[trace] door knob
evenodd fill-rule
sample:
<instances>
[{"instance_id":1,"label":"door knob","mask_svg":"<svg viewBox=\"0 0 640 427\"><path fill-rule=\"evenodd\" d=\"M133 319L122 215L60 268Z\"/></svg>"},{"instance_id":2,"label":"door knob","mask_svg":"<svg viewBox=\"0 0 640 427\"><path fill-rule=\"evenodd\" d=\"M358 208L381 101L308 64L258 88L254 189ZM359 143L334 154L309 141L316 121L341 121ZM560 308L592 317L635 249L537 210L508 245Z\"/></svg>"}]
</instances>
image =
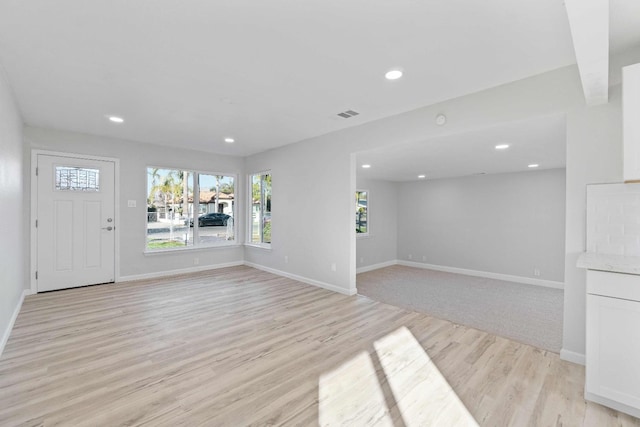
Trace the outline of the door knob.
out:
<instances>
[{"instance_id":1,"label":"door knob","mask_svg":"<svg viewBox=\"0 0 640 427\"><path fill-rule=\"evenodd\" d=\"M110 226L106 227L101 229L104 229L102 230L112 231L114 227Z\"/></svg>"}]
</instances>

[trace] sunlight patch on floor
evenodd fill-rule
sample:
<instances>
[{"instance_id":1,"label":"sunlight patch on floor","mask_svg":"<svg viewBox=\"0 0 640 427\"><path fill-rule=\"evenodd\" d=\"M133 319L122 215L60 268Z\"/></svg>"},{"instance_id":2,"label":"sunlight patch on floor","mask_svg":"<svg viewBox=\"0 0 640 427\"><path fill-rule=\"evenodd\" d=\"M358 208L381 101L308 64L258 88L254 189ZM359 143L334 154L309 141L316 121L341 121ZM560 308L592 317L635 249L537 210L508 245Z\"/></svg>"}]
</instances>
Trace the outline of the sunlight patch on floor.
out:
<instances>
[{"instance_id":1,"label":"sunlight patch on floor","mask_svg":"<svg viewBox=\"0 0 640 427\"><path fill-rule=\"evenodd\" d=\"M366 425L393 426L385 400L383 392L378 382L374 366L368 353L362 352L333 371L321 375L319 382L319 426L352 425Z\"/></svg>"},{"instance_id":2,"label":"sunlight patch on floor","mask_svg":"<svg viewBox=\"0 0 640 427\"><path fill-rule=\"evenodd\" d=\"M479 426L423 348L407 328L402 327L374 343L375 349L396 402L406 426L430 425L437 426Z\"/></svg>"},{"instance_id":3,"label":"sunlight patch on floor","mask_svg":"<svg viewBox=\"0 0 640 427\"><path fill-rule=\"evenodd\" d=\"M364 352L360 353L334 370L323 374L319 380L319 425L324 426L370 425L391 426L479 426L423 348L407 328L402 327L376 341L371 354Z\"/></svg>"}]
</instances>

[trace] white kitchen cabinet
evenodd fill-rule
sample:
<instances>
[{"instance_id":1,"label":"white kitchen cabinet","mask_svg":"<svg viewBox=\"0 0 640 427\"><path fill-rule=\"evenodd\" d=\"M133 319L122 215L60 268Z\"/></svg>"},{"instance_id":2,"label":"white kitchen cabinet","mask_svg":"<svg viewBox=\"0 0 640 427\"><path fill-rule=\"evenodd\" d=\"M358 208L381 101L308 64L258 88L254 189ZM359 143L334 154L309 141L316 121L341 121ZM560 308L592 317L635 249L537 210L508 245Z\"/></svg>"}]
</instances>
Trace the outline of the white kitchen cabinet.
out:
<instances>
[{"instance_id":1,"label":"white kitchen cabinet","mask_svg":"<svg viewBox=\"0 0 640 427\"><path fill-rule=\"evenodd\" d=\"M587 270L587 325L585 398L640 418L640 276L636 275Z\"/></svg>"},{"instance_id":2,"label":"white kitchen cabinet","mask_svg":"<svg viewBox=\"0 0 640 427\"><path fill-rule=\"evenodd\" d=\"M624 159L624 182L640 181L640 63L632 65L623 67L623 98L622 102L623 120L623 137Z\"/></svg>"}]
</instances>

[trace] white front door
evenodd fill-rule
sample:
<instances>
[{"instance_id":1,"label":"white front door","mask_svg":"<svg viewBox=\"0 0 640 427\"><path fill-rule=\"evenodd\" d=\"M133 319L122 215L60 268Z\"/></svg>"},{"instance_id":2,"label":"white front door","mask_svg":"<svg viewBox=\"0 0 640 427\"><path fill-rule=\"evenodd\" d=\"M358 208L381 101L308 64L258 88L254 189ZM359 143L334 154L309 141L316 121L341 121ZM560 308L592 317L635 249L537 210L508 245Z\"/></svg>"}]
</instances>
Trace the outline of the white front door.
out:
<instances>
[{"instance_id":1,"label":"white front door","mask_svg":"<svg viewBox=\"0 0 640 427\"><path fill-rule=\"evenodd\" d=\"M115 194L115 162L61 156L37 154L37 268L37 292L96 284L114 282L115 278L115 235L116 219L114 214Z\"/></svg>"}]
</instances>

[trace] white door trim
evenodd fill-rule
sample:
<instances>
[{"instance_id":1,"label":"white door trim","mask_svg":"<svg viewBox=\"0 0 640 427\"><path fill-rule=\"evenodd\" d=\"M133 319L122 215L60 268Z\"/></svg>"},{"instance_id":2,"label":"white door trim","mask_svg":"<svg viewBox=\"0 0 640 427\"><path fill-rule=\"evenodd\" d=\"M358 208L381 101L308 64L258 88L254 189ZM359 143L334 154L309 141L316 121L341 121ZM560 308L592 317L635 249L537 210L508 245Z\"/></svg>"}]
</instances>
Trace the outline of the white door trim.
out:
<instances>
[{"instance_id":1,"label":"white door trim","mask_svg":"<svg viewBox=\"0 0 640 427\"><path fill-rule=\"evenodd\" d=\"M36 171L38 155L48 155L62 157L77 158L100 161L110 161L114 163L114 176L115 182L114 205L117 221L121 219L120 210L119 159L110 157L98 156L84 154L52 151L48 150L32 149L31 154L30 189L30 223L29 227L30 233L30 288L33 293L37 293L37 282L35 277L37 269L37 236L35 224L37 213L38 202L37 195L38 194L37 187ZM115 228L115 261L114 266L115 282L120 282L120 233L121 225Z\"/></svg>"}]
</instances>

